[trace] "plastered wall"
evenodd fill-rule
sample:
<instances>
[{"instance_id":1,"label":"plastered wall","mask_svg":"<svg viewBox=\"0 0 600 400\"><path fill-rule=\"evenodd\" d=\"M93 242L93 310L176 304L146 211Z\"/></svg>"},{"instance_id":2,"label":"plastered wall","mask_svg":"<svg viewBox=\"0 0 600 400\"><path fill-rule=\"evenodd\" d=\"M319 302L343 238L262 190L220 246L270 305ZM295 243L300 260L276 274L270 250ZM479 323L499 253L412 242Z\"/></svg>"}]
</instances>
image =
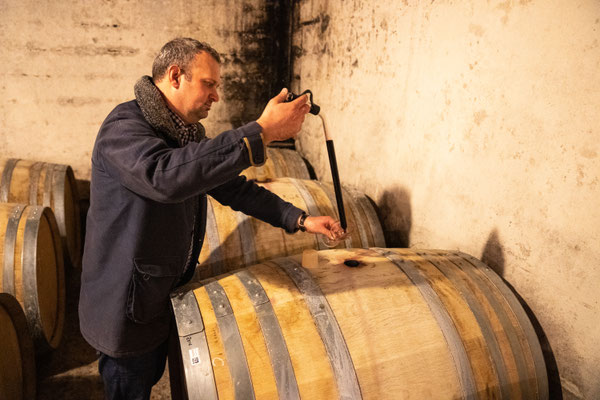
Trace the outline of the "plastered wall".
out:
<instances>
[{"instance_id":1,"label":"plastered wall","mask_svg":"<svg viewBox=\"0 0 600 400\"><path fill-rule=\"evenodd\" d=\"M335 141L342 184L355 186L377 203L389 246L458 249L483 259L509 282L531 310L545 342L546 353L555 358L558 389L568 399L600 399L600 330L599 159L600 59L600 3L594 0L431 0L425 1L297 0L293 8L293 90L312 89ZM149 74L153 57L163 43L175 36L191 36L210 42L224 55L222 100L204 123L211 134L256 118L268 98L279 89L286 59L276 48L285 46L283 1L130 1L124 0L58 1L0 0L0 59L4 68L0 78L0 155L71 164L80 180L88 178L92 145L101 121L116 104L133 98L133 84L142 74ZM296 145L323 180L330 180L320 120L310 115Z\"/></svg>"},{"instance_id":2,"label":"plastered wall","mask_svg":"<svg viewBox=\"0 0 600 400\"><path fill-rule=\"evenodd\" d=\"M294 90L311 89L326 118L335 143L342 183L355 186L371 197L380 209L389 246L458 249L483 259L508 281L531 309L539 331L547 336L546 353L555 357L552 390L567 399L600 399L600 227L600 126L598 120L600 105L600 3L594 0L380 1L305 0L296 2L293 43ZM309 117L297 145L313 165L320 179L331 180L320 120Z\"/></svg>"},{"instance_id":3,"label":"plastered wall","mask_svg":"<svg viewBox=\"0 0 600 400\"><path fill-rule=\"evenodd\" d=\"M133 84L144 74L150 75L154 56L165 42L177 36L190 36L210 43L223 55L222 74L223 80L222 101L214 107L205 124L209 136L257 118L275 89L278 72L275 59L279 44L273 30L278 29L277 24L267 23L279 9L277 2L258 0L246 3L229 0L191 2L187 1L113 0L69 1L1 0L0 6L0 57L4 71L0 76L0 156L39 160L72 165L78 179L89 179L91 153L95 136L103 119L117 104L133 99Z\"/></svg>"}]
</instances>

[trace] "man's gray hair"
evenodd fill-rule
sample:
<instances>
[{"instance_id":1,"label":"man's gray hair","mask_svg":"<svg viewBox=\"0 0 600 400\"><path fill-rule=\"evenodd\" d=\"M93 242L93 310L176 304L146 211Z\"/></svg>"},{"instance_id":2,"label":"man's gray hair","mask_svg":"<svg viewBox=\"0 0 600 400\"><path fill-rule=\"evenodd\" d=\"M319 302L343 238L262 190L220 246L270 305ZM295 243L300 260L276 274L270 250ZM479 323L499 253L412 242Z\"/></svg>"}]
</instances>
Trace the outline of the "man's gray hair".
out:
<instances>
[{"instance_id":1,"label":"man's gray hair","mask_svg":"<svg viewBox=\"0 0 600 400\"><path fill-rule=\"evenodd\" d=\"M191 78L191 71L187 71L190 64L196 55L202 52L207 52L220 64L221 60L218 52L208 44L192 38L175 38L167 43L163 46L154 60L152 68L152 77L155 82L161 80L165 75L168 69L172 65L177 65L182 71L186 73L186 78L189 82Z\"/></svg>"}]
</instances>

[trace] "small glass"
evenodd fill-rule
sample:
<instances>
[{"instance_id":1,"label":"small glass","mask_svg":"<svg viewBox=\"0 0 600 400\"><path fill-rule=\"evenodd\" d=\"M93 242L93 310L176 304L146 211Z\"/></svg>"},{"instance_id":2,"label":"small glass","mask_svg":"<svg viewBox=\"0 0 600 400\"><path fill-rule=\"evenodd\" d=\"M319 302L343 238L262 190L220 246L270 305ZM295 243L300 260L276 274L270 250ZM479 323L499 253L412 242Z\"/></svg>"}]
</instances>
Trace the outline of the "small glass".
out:
<instances>
[{"instance_id":1,"label":"small glass","mask_svg":"<svg viewBox=\"0 0 600 400\"><path fill-rule=\"evenodd\" d=\"M344 230L341 225L339 221L336 221L332 226L330 230L334 233L334 239L327 236L328 235L319 234L319 239L325 246L329 248L333 248L337 246L341 242L345 240L349 237L350 233L349 229Z\"/></svg>"}]
</instances>

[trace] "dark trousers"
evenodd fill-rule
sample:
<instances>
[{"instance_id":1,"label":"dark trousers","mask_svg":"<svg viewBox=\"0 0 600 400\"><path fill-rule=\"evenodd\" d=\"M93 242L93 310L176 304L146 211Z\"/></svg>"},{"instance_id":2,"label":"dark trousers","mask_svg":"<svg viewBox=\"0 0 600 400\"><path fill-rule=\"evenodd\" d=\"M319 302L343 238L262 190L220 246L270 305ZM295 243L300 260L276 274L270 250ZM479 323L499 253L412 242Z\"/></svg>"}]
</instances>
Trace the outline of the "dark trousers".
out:
<instances>
[{"instance_id":1,"label":"dark trousers","mask_svg":"<svg viewBox=\"0 0 600 400\"><path fill-rule=\"evenodd\" d=\"M140 356L123 358L113 358L100 352L99 365L99 371L104 383L105 395L105 399L110 400L149 400L152 388L160 379L164 372L166 362L168 347L168 342L166 341L157 348Z\"/></svg>"}]
</instances>

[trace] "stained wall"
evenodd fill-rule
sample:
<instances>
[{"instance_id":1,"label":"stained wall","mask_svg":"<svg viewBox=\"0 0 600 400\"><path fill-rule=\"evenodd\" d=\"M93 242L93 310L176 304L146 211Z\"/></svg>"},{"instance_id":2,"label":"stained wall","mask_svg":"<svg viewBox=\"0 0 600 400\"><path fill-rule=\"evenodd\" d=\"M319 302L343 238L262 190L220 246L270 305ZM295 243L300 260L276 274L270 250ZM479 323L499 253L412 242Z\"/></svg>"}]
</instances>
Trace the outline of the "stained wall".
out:
<instances>
[{"instance_id":1,"label":"stained wall","mask_svg":"<svg viewBox=\"0 0 600 400\"><path fill-rule=\"evenodd\" d=\"M545 352L555 357L553 390L561 391L566 399L600 399L600 351L597 344L600 333L600 181L600 127L597 120L600 107L600 3L592 0L382 1L302 0L295 4L293 75L295 90L311 89L322 110L334 140L342 183L355 186L372 198L380 209L389 246L458 249L485 260L514 288L528 306L542 336L546 336ZM331 181L320 119L311 117L297 143L321 179Z\"/></svg>"},{"instance_id":2,"label":"stained wall","mask_svg":"<svg viewBox=\"0 0 600 400\"><path fill-rule=\"evenodd\" d=\"M280 36L273 33L285 19L272 23L274 14L282 11L278 2L258 0L246 3L231 0L192 2L180 1L136 1L116 0L64 1L2 0L0 4L0 57L4 70L0 79L0 156L70 164L80 180L89 178L91 153L95 136L103 119L119 103L133 99L133 84L143 75L150 75L153 58L164 43L177 36L189 36L208 42L223 55L221 102L215 105L205 125L211 135L255 119L276 89L280 72L274 58L279 58Z\"/></svg>"}]
</instances>

